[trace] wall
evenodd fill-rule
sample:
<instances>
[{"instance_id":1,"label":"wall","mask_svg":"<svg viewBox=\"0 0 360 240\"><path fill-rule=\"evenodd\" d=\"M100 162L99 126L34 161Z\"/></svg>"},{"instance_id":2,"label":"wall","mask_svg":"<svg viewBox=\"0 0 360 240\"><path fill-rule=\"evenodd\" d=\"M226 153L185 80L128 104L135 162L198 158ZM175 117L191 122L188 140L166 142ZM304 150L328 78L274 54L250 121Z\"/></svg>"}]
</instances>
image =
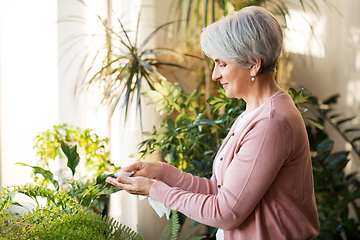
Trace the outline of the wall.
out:
<instances>
[{"instance_id":1,"label":"wall","mask_svg":"<svg viewBox=\"0 0 360 240\"><path fill-rule=\"evenodd\" d=\"M296 44L292 45L293 50L292 59L294 63L294 67L291 80L301 85L312 92L320 99L325 99L335 94L340 94L339 102L335 107L334 113L343 113L344 117L358 116L352 123L359 124L360 114L360 20L359 12L360 10L360 2L356 0L349 0L345 1L337 0L330 0L328 6L322 2L318 2L322 15L317 17L312 14L312 21L315 25L316 35L317 39L307 34L299 37L299 42L312 42L312 47L301 51L296 51ZM335 141L334 151L347 150L351 150L350 146L343 141L339 134L334 131L329 125L325 126L330 133L330 137ZM348 164L347 168L348 172L358 170L360 163L360 158L352 151L351 156L352 161ZM350 127L345 125L342 127Z\"/></svg>"},{"instance_id":2,"label":"wall","mask_svg":"<svg viewBox=\"0 0 360 240\"><path fill-rule=\"evenodd\" d=\"M2 186L21 184L29 180L30 170L13 163L22 162L33 165L34 161L32 146L32 140L40 130L47 129L53 124L58 123L59 113L57 109L59 102L57 87L58 81L58 72L57 65L58 57L56 49L57 45L57 28L53 25L56 21L56 1L48 1L42 0L30 1L17 0L13 1L1 1L0 13L1 45L1 94L1 150L1 180Z\"/></svg>"}]
</instances>

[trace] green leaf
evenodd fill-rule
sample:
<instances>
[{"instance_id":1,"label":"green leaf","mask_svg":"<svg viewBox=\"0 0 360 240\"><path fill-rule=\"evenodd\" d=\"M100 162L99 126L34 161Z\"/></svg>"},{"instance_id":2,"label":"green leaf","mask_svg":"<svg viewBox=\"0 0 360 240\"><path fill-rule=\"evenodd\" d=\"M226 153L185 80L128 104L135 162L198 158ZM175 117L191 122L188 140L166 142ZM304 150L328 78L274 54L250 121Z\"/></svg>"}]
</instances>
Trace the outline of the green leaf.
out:
<instances>
[{"instance_id":1,"label":"green leaf","mask_svg":"<svg viewBox=\"0 0 360 240\"><path fill-rule=\"evenodd\" d=\"M139 59L140 64L145 67L148 71L152 73L158 78L161 80L166 80L166 78L162 75L154 68L148 63L141 59Z\"/></svg>"},{"instance_id":2,"label":"green leaf","mask_svg":"<svg viewBox=\"0 0 360 240\"><path fill-rule=\"evenodd\" d=\"M80 158L79 154L77 152L77 145L75 145L71 146L70 144L63 141L61 143L61 148L66 156L68 160L67 165L71 170L72 171L72 175L74 176L77 165L79 164Z\"/></svg>"},{"instance_id":3,"label":"green leaf","mask_svg":"<svg viewBox=\"0 0 360 240\"><path fill-rule=\"evenodd\" d=\"M212 96L208 98L206 102L210 104L211 105L213 105L221 103L225 104L228 102L225 99L217 96Z\"/></svg>"},{"instance_id":4,"label":"green leaf","mask_svg":"<svg viewBox=\"0 0 360 240\"><path fill-rule=\"evenodd\" d=\"M108 177L112 177L116 178L115 177L114 173L105 173L98 175L98 177L96 179L96 184L101 184L105 183L106 178Z\"/></svg>"},{"instance_id":5,"label":"green leaf","mask_svg":"<svg viewBox=\"0 0 360 240\"><path fill-rule=\"evenodd\" d=\"M353 192L352 192L350 196L352 200L359 199L360 197L360 188L357 189Z\"/></svg>"},{"instance_id":6,"label":"green leaf","mask_svg":"<svg viewBox=\"0 0 360 240\"><path fill-rule=\"evenodd\" d=\"M353 120L355 117L354 115L354 117L346 118L341 120L336 123L337 127L338 126L346 122Z\"/></svg>"},{"instance_id":7,"label":"green leaf","mask_svg":"<svg viewBox=\"0 0 360 240\"><path fill-rule=\"evenodd\" d=\"M151 98L150 99L149 101L148 104L155 103L158 101L163 99L164 97L160 92L153 90L149 90L142 93L145 97Z\"/></svg>"},{"instance_id":8,"label":"green leaf","mask_svg":"<svg viewBox=\"0 0 360 240\"><path fill-rule=\"evenodd\" d=\"M174 129L175 127L175 123L173 119L172 118L168 118L167 121L167 123L169 127L170 128Z\"/></svg>"},{"instance_id":9,"label":"green leaf","mask_svg":"<svg viewBox=\"0 0 360 240\"><path fill-rule=\"evenodd\" d=\"M324 129L325 129L323 124L316 120L310 118L306 118L309 122L322 131L324 131Z\"/></svg>"},{"instance_id":10,"label":"green leaf","mask_svg":"<svg viewBox=\"0 0 360 240\"><path fill-rule=\"evenodd\" d=\"M44 178L49 180L54 186L56 190L59 190L59 185L58 181L54 180L54 176L52 172L44 169L40 167L36 166L33 166L23 163L18 162L14 164L18 164L23 166L27 166L33 168L33 171L35 175L37 174L41 174Z\"/></svg>"},{"instance_id":11,"label":"green leaf","mask_svg":"<svg viewBox=\"0 0 360 240\"><path fill-rule=\"evenodd\" d=\"M352 143L353 141L353 143L357 141L360 141L360 137L357 137L351 140Z\"/></svg>"},{"instance_id":12,"label":"green leaf","mask_svg":"<svg viewBox=\"0 0 360 240\"><path fill-rule=\"evenodd\" d=\"M344 168L348 162L348 159L347 159L349 152L343 151L339 152L337 152L333 154L332 154L325 158L325 162L328 166L328 167L333 169L337 172L338 172Z\"/></svg>"},{"instance_id":13,"label":"green leaf","mask_svg":"<svg viewBox=\"0 0 360 240\"><path fill-rule=\"evenodd\" d=\"M195 169L197 169L199 171L203 171L203 167L201 163L199 161L193 160L192 161L193 166L194 164Z\"/></svg>"},{"instance_id":14,"label":"green leaf","mask_svg":"<svg viewBox=\"0 0 360 240\"><path fill-rule=\"evenodd\" d=\"M338 117L342 115L341 113L337 113L337 114L330 115L329 118L332 119Z\"/></svg>"},{"instance_id":15,"label":"green leaf","mask_svg":"<svg viewBox=\"0 0 360 240\"><path fill-rule=\"evenodd\" d=\"M334 143L333 141L329 139L325 139L325 140L318 144L317 149L318 155L316 156L320 159L324 159L328 156L329 156L332 150Z\"/></svg>"},{"instance_id":16,"label":"green leaf","mask_svg":"<svg viewBox=\"0 0 360 240\"><path fill-rule=\"evenodd\" d=\"M293 88L289 88L288 91L289 95L291 96L294 101L297 94L296 90Z\"/></svg>"},{"instance_id":17,"label":"green leaf","mask_svg":"<svg viewBox=\"0 0 360 240\"><path fill-rule=\"evenodd\" d=\"M303 104L307 102L309 97L312 95L304 95L303 89L301 89L297 95L295 97L294 102L297 104Z\"/></svg>"},{"instance_id":18,"label":"green leaf","mask_svg":"<svg viewBox=\"0 0 360 240\"><path fill-rule=\"evenodd\" d=\"M345 129L344 132L345 133L353 132L358 131L360 131L360 128L348 128L350 129Z\"/></svg>"},{"instance_id":19,"label":"green leaf","mask_svg":"<svg viewBox=\"0 0 360 240\"><path fill-rule=\"evenodd\" d=\"M323 101L323 104L328 104L326 105L333 103L337 103L337 99L341 96L338 94L336 94Z\"/></svg>"}]
</instances>

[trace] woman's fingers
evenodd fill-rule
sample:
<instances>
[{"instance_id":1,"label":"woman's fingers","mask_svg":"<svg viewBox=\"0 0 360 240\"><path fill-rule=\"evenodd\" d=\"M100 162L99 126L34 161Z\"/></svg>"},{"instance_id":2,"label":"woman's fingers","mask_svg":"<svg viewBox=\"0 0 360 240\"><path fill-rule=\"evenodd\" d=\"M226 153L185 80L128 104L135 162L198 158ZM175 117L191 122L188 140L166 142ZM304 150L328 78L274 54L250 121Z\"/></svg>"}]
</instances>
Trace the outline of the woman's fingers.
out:
<instances>
[{"instance_id":1,"label":"woman's fingers","mask_svg":"<svg viewBox=\"0 0 360 240\"><path fill-rule=\"evenodd\" d=\"M135 163L130 165L123 168L121 169L126 172L138 171L142 169L142 162L137 162Z\"/></svg>"},{"instance_id":2,"label":"woman's fingers","mask_svg":"<svg viewBox=\"0 0 360 240\"><path fill-rule=\"evenodd\" d=\"M135 171L135 172L132 176L134 177L141 176L149 178L155 178L160 172L162 167L160 162L151 162L143 161L139 161L135 163L130 165L123 168L122 167L122 171L130 172Z\"/></svg>"},{"instance_id":3,"label":"woman's fingers","mask_svg":"<svg viewBox=\"0 0 360 240\"><path fill-rule=\"evenodd\" d=\"M106 178L106 182L118 187L122 189L131 194L143 195L148 196L150 188L153 182L153 180L147 178L141 177L120 177L116 179L111 177Z\"/></svg>"}]
</instances>

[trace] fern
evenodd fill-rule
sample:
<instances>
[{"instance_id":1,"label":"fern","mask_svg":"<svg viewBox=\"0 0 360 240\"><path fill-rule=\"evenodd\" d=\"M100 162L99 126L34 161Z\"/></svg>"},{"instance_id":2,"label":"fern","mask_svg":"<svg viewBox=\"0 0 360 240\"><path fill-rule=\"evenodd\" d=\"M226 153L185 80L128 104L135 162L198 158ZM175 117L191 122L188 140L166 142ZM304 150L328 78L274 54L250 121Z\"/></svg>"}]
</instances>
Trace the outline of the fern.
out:
<instances>
[{"instance_id":1,"label":"fern","mask_svg":"<svg viewBox=\"0 0 360 240\"><path fill-rule=\"evenodd\" d=\"M167 240L169 239L174 240L178 239L179 231L180 231L179 216L177 211L172 210L171 213L170 219L168 220L167 224L164 229L161 238L161 240Z\"/></svg>"},{"instance_id":2,"label":"fern","mask_svg":"<svg viewBox=\"0 0 360 240\"><path fill-rule=\"evenodd\" d=\"M143 239L141 235L130 228L119 223L111 218L90 212L85 209L72 198L63 192L48 189L42 186L24 185L20 186L14 186L5 188L0 191L0 238L3 239L62 239L123 239L138 240ZM43 197L47 199L46 206L40 206L39 203L34 211L26 213L23 217L17 213L5 211L12 205L16 205L14 198L17 193L21 193L28 196L38 203L36 197Z\"/></svg>"},{"instance_id":3,"label":"fern","mask_svg":"<svg viewBox=\"0 0 360 240\"><path fill-rule=\"evenodd\" d=\"M3 188L0 192L0 211L9 208L13 203L13 199L17 193L21 193L31 198L38 204L37 197L42 197L47 199L47 207L56 206L60 208L65 211L69 211L71 209L76 209L80 207L75 200L65 193L63 192L49 189L43 186L34 185L26 184L27 185L13 186Z\"/></svg>"},{"instance_id":4,"label":"fern","mask_svg":"<svg viewBox=\"0 0 360 240\"><path fill-rule=\"evenodd\" d=\"M171 217L172 231L172 235L171 240L175 240L178 239L178 235L180 230L179 217L178 213L177 212L177 211L172 210L171 213Z\"/></svg>"},{"instance_id":5,"label":"fern","mask_svg":"<svg viewBox=\"0 0 360 240\"><path fill-rule=\"evenodd\" d=\"M171 236L172 224L171 218L170 218L167 223L164 229L163 230L160 240L168 240L170 237Z\"/></svg>"},{"instance_id":6,"label":"fern","mask_svg":"<svg viewBox=\"0 0 360 240\"><path fill-rule=\"evenodd\" d=\"M12 214L2 214L0 215L2 219L8 219L6 226L1 232L2 236L6 236L6 239L87 239L125 239L138 240L142 239L140 235L132 230L128 227L118 223L113 219L93 213L83 211L79 211L75 214L65 213L58 209L54 211L48 211L45 209L38 209L34 212L23 217L19 217L18 220L13 220L16 218L11 218Z\"/></svg>"}]
</instances>

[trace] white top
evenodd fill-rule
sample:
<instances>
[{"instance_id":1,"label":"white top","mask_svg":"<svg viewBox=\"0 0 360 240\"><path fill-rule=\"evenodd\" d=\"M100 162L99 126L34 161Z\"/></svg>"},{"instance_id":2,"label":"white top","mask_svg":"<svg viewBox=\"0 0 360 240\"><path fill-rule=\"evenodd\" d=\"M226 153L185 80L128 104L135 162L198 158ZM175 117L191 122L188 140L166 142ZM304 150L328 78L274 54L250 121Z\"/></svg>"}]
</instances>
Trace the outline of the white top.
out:
<instances>
[{"instance_id":1,"label":"white top","mask_svg":"<svg viewBox=\"0 0 360 240\"><path fill-rule=\"evenodd\" d=\"M260 105L260 106L243 117L243 114L242 114L238 117L240 118L236 127L235 132L237 132L250 117L263 105ZM215 163L214 172L216 179L218 175L218 171L220 159L224 154L227 150L227 146L228 148L229 144L226 144L218 156L215 160L214 165ZM224 240L224 232L222 229L218 229L217 233L216 234L216 240ZM229 140L226 142L228 143L233 140L233 136L230 136Z\"/></svg>"}]
</instances>

